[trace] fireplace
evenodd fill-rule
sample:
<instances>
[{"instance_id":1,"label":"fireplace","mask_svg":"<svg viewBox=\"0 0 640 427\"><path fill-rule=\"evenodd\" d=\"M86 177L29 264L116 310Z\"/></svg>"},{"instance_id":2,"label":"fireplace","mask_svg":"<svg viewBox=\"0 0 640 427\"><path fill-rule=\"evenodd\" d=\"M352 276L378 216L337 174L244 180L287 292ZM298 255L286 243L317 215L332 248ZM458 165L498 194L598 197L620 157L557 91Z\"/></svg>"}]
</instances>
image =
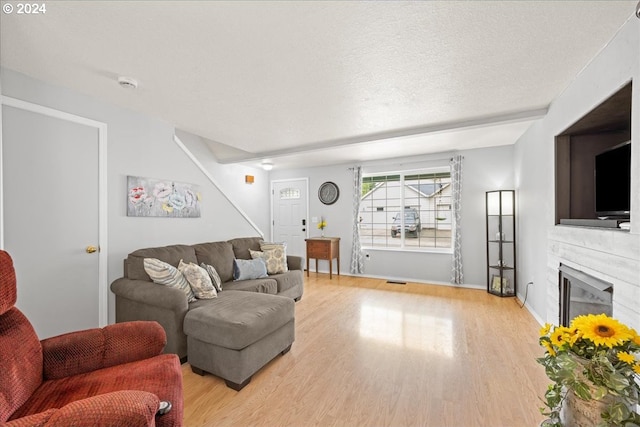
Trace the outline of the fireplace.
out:
<instances>
[{"instance_id":1,"label":"fireplace","mask_svg":"<svg viewBox=\"0 0 640 427\"><path fill-rule=\"evenodd\" d=\"M568 326L573 318L580 315L589 314L605 314L612 317L612 298L613 286L612 284L560 263L559 271L560 301L560 323L565 326Z\"/></svg>"}]
</instances>

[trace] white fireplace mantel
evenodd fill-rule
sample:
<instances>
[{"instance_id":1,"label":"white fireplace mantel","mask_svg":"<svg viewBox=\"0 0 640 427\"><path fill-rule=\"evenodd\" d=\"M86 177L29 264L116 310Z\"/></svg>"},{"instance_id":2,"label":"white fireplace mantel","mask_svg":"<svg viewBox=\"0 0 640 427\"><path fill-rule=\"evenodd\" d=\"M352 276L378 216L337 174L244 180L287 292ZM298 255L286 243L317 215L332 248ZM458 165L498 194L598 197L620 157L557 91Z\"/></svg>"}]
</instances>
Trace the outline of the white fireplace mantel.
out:
<instances>
[{"instance_id":1,"label":"white fireplace mantel","mask_svg":"<svg viewBox=\"0 0 640 427\"><path fill-rule=\"evenodd\" d=\"M640 235L617 229L608 229L557 225L550 228L548 234L547 293L547 322L559 324L559 278L558 269L561 263L607 282L613 283L613 316L622 322L640 331Z\"/></svg>"}]
</instances>

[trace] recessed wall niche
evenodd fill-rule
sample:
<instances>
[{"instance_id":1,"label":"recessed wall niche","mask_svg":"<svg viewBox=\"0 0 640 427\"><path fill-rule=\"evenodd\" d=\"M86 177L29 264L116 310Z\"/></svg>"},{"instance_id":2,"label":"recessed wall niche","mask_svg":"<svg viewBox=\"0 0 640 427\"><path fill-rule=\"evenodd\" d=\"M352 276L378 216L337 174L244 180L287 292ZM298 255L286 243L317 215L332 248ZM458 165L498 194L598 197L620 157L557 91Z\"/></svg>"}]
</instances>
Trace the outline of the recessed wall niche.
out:
<instances>
[{"instance_id":1,"label":"recessed wall niche","mask_svg":"<svg viewBox=\"0 0 640 427\"><path fill-rule=\"evenodd\" d=\"M556 210L555 223L560 224L560 219L596 219L595 204L595 183L594 178L595 156L609 148L630 140L631 136L631 114L632 83L631 81L564 131L555 137L555 204Z\"/></svg>"}]
</instances>

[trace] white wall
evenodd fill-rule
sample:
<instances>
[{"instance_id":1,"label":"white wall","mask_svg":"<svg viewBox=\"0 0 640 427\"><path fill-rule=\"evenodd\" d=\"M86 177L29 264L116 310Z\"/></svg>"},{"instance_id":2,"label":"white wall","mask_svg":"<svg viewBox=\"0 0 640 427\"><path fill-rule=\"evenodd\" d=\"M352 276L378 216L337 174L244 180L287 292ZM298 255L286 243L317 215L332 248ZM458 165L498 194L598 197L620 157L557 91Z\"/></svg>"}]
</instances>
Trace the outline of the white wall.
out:
<instances>
[{"instance_id":1,"label":"white wall","mask_svg":"<svg viewBox=\"0 0 640 427\"><path fill-rule=\"evenodd\" d=\"M464 157L462 209L463 256L465 284L484 288L486 284L486 274L485 213L484 200L486 191L500 189L511 189L513 185L513 146L504 146L484 149L469 150L460 152ZM349 165L281 171L275 170L271 172L271 179L276 180L290 178L308 177L310 189L310 217L323 215L329 224L324 235L341 237L341 272L349 272L352 228L352 202L351 173L348 169ZM451 261L451 253L420 252L368 249L369 258L365 260L365 276L381 277L421 282L450 283ZM366 163L362 165L364 171L370 173L434 167L448 165L449 155L440 154L418 158L394 159L386 162ZM317 190L324 181L334 181L340 187L340 198L334 205L326 206L317 199ZM311 237L320 234L312 223L309 228Z\"/></svg>"},{"instance_id":2,"label":"white wall","mask_svg":"<svg viewBox=\"0 0 640 427\"><path fill-rule=\"evenodd\" d=\"M248 216L268 241L270 229L269 218L269 173L260 168L237 164L222 165L217 162L215 157L201 137L181 130L176 129L176 134L179 138L211 175L224 194L243 212ZM253 184L246 184L244 175L253 175L255 180Z\"/></svg>"},{"instance_id":3,"label":"white wall","mask_svg":"<svg viewBox=\"0 0 640 427\"><path fill-rule=\"evenodd\" d=\"M525 287L528 282L534 282L529 286L526 302L527 306L539 320L545 318L546 306L546 253L548 221L554 221L549 215L554 215L554 202L552 190L554 169L552 164L554 156L552 142L542 143L545 139L545 132L543 123L539 121L532 125L514 148L515 186L517 193L517 207L518 215L516 224L517 232L517 279L520 284L518 292L522 301L527 291Z\"/></svg>"},{"instance_id":4,"label":"white wall","mask_svg":"<svg viewBox=\"0 0 640 427\"><path fill-rule=\"evenodd\" d=\"M529 289L528 306L540 321L557 322L557 266L558 258L551 247L560 244L568 246L563 249L574 252L580 247L597 251L603 241L612 239L611 231L593 230L586 232L576 227L555 226L554 181L554 137L563 131L631 80L633 80L632 107L632 233L615 232L616 247L626 248L622 257L630 270L635 272L633 283L625 283L636 290L625 289L622 293L628 295L637 295L640 279L637 273L640 269L640 255L637 250L640 239L640 222L637 215L640 210L640 122L638 114L640 110L640 21L633 15L617 34L552 104L547 115L524 134L516 144L514 154L516 188L519 194L518 245L519 282L534 280L534 285ZM623 320L638 328L640 324L640 315L636 308L635 316L625 310ZM638 307L637 299L626 303ZM605 250L600 257L609 256L609 251ZM614 301L617 292L614 285ZM616 276L612 271L607 275Z\"/></svg>"},{"instance_id":5,"label":"white wall","mask_svg":"<svg viewBox=\"0 0 640 427\"><path fill-rule=\"evenodd\" d=\"M270 180L279 180L303 178L308 178L309 182L309 223L307 229L308 237L317 237L321 235L321 230L317 229L317 223L312 222L313 217L319 218L323 217L328 224L324 231L325 236L341 237L340 245L341 263L340 269L341 273L349 273L349 256L351 245L351 225L352 193L351 189L352 173L349 169L349 165L340 165L330 167L283 170L274 169L270 173ZM323 205L318 198L318 188L326 181L332 181L339 187L339 199L333 205ZM319 265L319 271L328 271L328 262L320 260ZM315 265L313 260L311 266Z\"/></svg>"},{"instance_id":6,"label":"white wall","mask_svg":"<svg viewBox=\"0 0 640 427\"><path fill-rule=\"evenodd\" d=\"M60 110L106 123L108 127L108 281L110 283L123 274L123 260L128 253L139 248L180 243L186 244L227 239L237 237L258 235L251 225L240 216L235 209L195 166L173 140L174 128L170 123L107 104L75 92L39 81L11 70L2 69L0 76L2 83L2 94ZM135 218L126 216L126 175L168 179L200 185L202 196L202 218ZM233 185L232 179L244 177L244 171L218 165L218 175L225 184ZM237 200L256 198L250 186L238 186L233 186L234 195ZM114 322L114 297L110 293L109 310L109 321ZM264 225L265 219L261 217L253 221ZM264 201L269 195L265 195L257 199L268 206ZM210 169L217 169L215 165L209 164ZM113 90L122 90L115 85Z\"/></svg>"}]
</instances>

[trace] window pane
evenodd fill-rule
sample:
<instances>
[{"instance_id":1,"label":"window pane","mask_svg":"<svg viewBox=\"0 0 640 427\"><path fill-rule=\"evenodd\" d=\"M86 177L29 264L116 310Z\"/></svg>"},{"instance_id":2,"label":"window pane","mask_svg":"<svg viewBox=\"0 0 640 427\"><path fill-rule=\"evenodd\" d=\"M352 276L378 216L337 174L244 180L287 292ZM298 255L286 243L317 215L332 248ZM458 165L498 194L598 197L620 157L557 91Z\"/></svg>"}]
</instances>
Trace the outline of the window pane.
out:
<instances>
[{"instance_id":1,"label":"window pane","mask_svg":"<svg viewBox=\"0 0 640 427\"><path fill-rule=\"evenodd\" d=\"M287 188L280 190L280 199L284 200L289 199L300 199L300 190L296 188Z\"/></svg>"},{"instance_id":2,"label":"window pane","mask_svg":"<svg viewBox=\"0 0 640 427\"><path fill-rule=\"evenodd\" d=\"M450 172L431 172L425 171L408 175L376 175L364 177L361 204L361 242L364 246L377 247L403 247L409 249L451 247L451 201Z\"/></svg>"}]
</instances>

